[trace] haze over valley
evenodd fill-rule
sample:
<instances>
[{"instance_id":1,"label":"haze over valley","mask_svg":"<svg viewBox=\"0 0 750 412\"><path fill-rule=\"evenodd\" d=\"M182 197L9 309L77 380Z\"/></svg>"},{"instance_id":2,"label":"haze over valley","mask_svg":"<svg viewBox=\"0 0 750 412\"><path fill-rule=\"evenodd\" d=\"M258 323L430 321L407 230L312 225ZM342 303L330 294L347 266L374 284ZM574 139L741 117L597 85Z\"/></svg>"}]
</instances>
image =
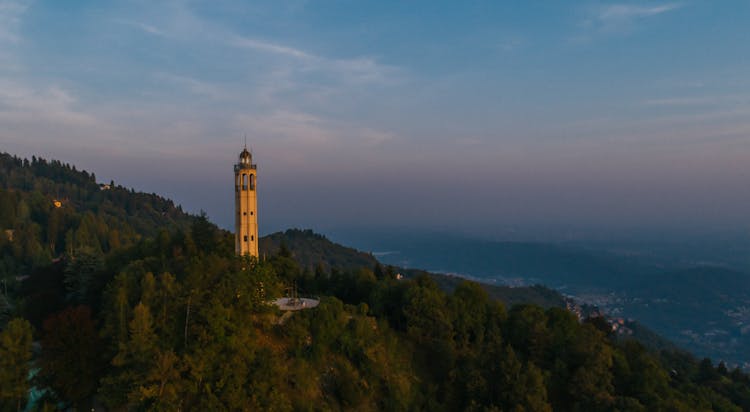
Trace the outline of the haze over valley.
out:
<instances>
[{"instance_id":1,"label":"haze over valley","mask_svg":"<svg viewBox=\"0 0 750 412\"><path fill-rule=\"evenodd\" d=\"M613 318L635 319L682 347L702 356L708 356L748 367L750 346L750 281L748 259L750 252L744 239L733 239L731 246L707 243L696 245L675 243L653 244L609 244L577 242L547 242L493 241L441 233L419 234L404 232L374 232L350 233L339 237L343 242L371 252L382 262L403 267L419 268L434 272L452 274L492 284L516 286L540 284L556 289L582 303L594 305Z\"/></svg>"}]
</instances>

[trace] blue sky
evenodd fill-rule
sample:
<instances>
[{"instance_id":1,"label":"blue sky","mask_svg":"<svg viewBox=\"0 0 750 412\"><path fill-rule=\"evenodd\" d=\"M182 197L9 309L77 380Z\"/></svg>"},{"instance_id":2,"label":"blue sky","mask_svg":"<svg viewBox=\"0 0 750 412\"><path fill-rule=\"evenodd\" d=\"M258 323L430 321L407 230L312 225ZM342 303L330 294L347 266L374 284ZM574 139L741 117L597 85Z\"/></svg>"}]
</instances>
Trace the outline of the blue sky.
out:
<instances>
[{"instance_id":1,"label":"blue sky","mask_svg":"<svg viewBox=\"0 0 750 412\"><path fill-rule=\"evenodd\" d=\"M294 226L331 230L349 227L409 227L474 233L552 227L586 231L630 231L646 228L720 230L749 230L750 191L750 3L745 1L617 2L267 1L133 1L125 2L0 0L0 151L57 158L95 171L100 179L166 195L194 211L204 208L219 225L230 226L232 213L231 167L246 135L259 165L260 212L262 232Z\"/></svg>"}]
</instances>

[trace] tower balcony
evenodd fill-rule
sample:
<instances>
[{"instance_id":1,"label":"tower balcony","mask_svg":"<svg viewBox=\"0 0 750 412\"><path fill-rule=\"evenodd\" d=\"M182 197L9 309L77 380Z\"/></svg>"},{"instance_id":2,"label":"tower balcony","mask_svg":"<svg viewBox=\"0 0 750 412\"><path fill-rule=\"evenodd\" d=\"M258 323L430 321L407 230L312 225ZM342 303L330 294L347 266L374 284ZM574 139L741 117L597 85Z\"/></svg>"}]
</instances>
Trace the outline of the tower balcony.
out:
<instances>
[{"instance_id":1,"label":"tower balcony","mask_svg":"<svg viewBox=\"0 0 750 412\"><path fill-rule=\"evenodd\" d=\"M244 164L240 163L234 165L234 169L235 171L244 170L255 170L257 169L257 165L255 164Z\"/></svg>"}]
</instances>

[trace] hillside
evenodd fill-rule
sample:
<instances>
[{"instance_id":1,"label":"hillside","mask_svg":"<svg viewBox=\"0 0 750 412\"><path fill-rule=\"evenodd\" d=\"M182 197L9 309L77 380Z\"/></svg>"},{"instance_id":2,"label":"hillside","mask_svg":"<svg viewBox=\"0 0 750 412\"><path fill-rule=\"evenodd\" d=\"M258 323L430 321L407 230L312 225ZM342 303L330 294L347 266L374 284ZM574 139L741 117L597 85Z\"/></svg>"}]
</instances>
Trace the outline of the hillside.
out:
<instances>
[{"instance_id":1,"label":"hillside","mask_svg":"<svg viewBox=\"0 0 750 412\"><path fill-rule=\"evenodd\" d=\"M739 411L750 408L750 376L673 350L653 352L633 340L613 337L610 326L600 318L581 319L554 303L557 294L541 287L496 289L453 277L410 270L382 267L369 255L335 244L309 231L292 231L271 236L264 242L265 258L235 257L232 236L203 217L155 208L172 202L116 187L116 200L95 185L93 176L59 164L52 168L71 175L60 184L45 175L47 161L15 162L11 169L24 177L0 193L6 199L14 199L14 218L4 222L14 228L33 226L38 237L24 236L24 244L34 238L49 254L26 261L33 247L14 254L17 237L5 244L3 260L21 271L9 293L12 302L0 325L0 410L34 409L115 410L276 410L440 411L697 410ZM67 197L70 218L63 221L73 237L62 246L40 243L50 240L41 233L55 209L56 185L67 185L70 194L80 192L81 198ZM269 303L291 285L321 298L319 307L285 317ZM98 219L104 235L115 229L135 234L121 242L104 242L98 231L86 229L86 215ZM510 307L491 297L492 291L508 300L518 291L553 302L545 307L527 302ZM32 384L43 396L33 405L25 405ZM26 214L22 205L37 198ZM33 365L36 377L28 380Z\"/></svg>"},{"instance_id":2,"label":"hillside","mask_svg":"<svg viewBox=\"0 0 750 412\"><path fill-rule=\"evenodd\" d=\"M131 247L144 239L155 238L162 231L187 230L196 218L185 213L171 201L155 194L142 193L113 184L98 184L94 174L55 160L49 161L41 158L23 159L0 152L0 279L3 283L3 296L0 302L0 320L8 318L11 312L21 310L25 306L38 312L31 316L37 322L52 310L62 307L64 294L71 293L68 289L77 287L81 293L88 293L95 285L82 284L75 286L71 278L66 285L55 273L63 275L68 263L79 257L79 262L91 262L96 270L100 270L105 257ZM36 302L47 302L37 306Z\"/></svg>"},{"instance_id":3,"label":"hillside","mask_svg":"<svg viewBox=\"0 0 750 412\"><path fill-rule=\"evenodd\" d=\"M381 265L378 260L370 254L332 242L324 236L309 230L290 229L284 232L277 232L261 238L260 245L261 255L272 255L277 253L283 243L289 250L291 255L303 269L314 270L317 265L322 265L325 270L329 270L333 268L340 270L356 270L360 268L375 268ZM494 285L483 283L482 286L491 298L499 300L510 306L523 303L530 303L539 305L546 308L553 307L565 308L566 304L565 298L558 292L540 285L529 287L511 287ZM421 275L431 276L440 288L450 293L466 279L460 277L442 274L432 273L416 269L400 268L390 266L379 270L388 270L393 273L400 273L408 278L415 278Z\"/></svg>"},{"instance_id":4,"label":"hillside","mask_svg":"<svg viewBox=\"0 0 750 412\"><path fill-rule=\"evenodd\" d=\"M322 235L306 230L291 229L284 232L278 232L262 237L259 243L260 254L269 256L277 253L283 243L292 253L294 258L304 268L312 270L319 264L328 270L332 268L343 269L360 268L364 267L374 268L378 262L372 255L349 248L332 242Z\"/></svg>"},{"instance_id":5,"label":"hillside","mask_svg":"<svg viewBox=\"0 0 750 412\"><path fill-rule=\"evenodd\" d=\"M30 160L17 158L5 153L0 153L0 277L7 276L15 277L27 275L36 267L45 265L64 254L75 255L77 251L85 249L104 254L116 249L132 245L144 238L155 237L159 230L181 228L185 230L193 219L171 201L157 195L138 192L113 184L97 184L95 175L55 160L49 161L35 157Z\"/></svg>"}]
</instances>

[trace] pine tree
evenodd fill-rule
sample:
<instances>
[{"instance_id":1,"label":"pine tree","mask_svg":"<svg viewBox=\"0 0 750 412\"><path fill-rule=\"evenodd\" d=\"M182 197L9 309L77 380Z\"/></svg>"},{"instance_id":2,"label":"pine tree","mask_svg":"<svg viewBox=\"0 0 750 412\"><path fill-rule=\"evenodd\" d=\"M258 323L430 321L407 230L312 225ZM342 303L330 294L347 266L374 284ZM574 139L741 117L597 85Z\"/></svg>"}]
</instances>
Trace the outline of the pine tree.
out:
<instances>
[{"instance_id":1,"label":"pine tree","mask_svg":"<svg viewBox=\"0 0 750 412\"><path fill-rule=\"evenodd\" d=\"M26 319L17 318L10 321L5 329L0 334L0 401L3 405L3 410L11 410L14 406L17 411L20 411L23 403L27 397L30 387L29 376L32 354L32 327Z\"/></svg>"},{"instance_id":2,"label":"pine tree","mask_svg":"<svg viewBox=\"0 0 750 412\"><path fill-rule=\"evenodd\" d=\"M43 382L50 386L61 399L72 402L74 407L90 396L95 392L98 379L100 340L88 307L81 306L74 308L70 308L47 319L43 324L44 333L42 340L42 355L40 361L41 370L40 375Z\"/></svg>"},{"instance_id":3,"label":"pine tree","mask_svg":"<svg viewBox=\"0 0 750 412\"><path fill-rule=\"evenodd\" d=\"M142 392L141 388L159 353L157 347L158 338L154 331L153 323L149 307L140 302L133 310L133 318L129 324L129 337L127 342L120 343L118 352L110 364L115 367L117 372L106 377L102 382L104 397L109 407L116 408L125 405L137 405L144 401L148 396Z\"/></svg>"}]
</instances>

